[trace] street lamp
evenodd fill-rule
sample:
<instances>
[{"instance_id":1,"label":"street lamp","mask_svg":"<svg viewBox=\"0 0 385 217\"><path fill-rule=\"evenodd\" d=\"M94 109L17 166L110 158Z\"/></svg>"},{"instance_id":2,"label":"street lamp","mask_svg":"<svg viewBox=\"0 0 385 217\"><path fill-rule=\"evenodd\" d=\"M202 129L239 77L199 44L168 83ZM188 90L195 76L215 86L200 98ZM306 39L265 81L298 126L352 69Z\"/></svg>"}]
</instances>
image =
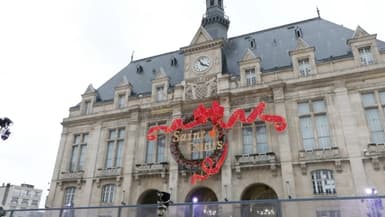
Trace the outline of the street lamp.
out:
<instances>
[{"instance_id":1,"label":"street lamp","mask_svg":"<svg viewBox=\"0 0 385 217\"><path fill-rule=\"evenodd\" d=\"M193 197L192 200L193 204L192 205L192 217L195 217L195 205L198 201L198 198L197 197Z\"/></svg>"},{"instance_id":2,"label":"street lamp","mask_svg":"<svg viewBox=\"0 0 385 217\"><path fill-rule=\"evenodd\" d=\"M0 135L2 140L4 140L8 139L8 138L11 133L9 129L9 126L13 123L9 118L5 117L6 118L0 118Z\"/></svg>"},{"instance_id":3,"label":"street lamp","mask_svg":"<svg viewBox=\"0 0 385 217\"><path fill-rule=\"evenodd\" d=\"M365 191L367 195L371 196L372 197L367 200L368 213L367 214L368 217L382 217L381 210L383 210L383 206L381 198L376 197L377 193L378 193L376 189L374 188L366 188Z\"/></svg>"},{"instance_id":4,"label":"street lamp","mask_svg":"<svg viewBox=\"0 0 385 217\"><path fill-rule=\"evenodd\" d=\"M161 217L164 217L168 208L169 204L173 202L170 200L171 196L171 194L170 193L158 191L157 194L158 198L159 197L157 201L158 206L157 209L157 215Z\"/></svg>"}]
</instances>

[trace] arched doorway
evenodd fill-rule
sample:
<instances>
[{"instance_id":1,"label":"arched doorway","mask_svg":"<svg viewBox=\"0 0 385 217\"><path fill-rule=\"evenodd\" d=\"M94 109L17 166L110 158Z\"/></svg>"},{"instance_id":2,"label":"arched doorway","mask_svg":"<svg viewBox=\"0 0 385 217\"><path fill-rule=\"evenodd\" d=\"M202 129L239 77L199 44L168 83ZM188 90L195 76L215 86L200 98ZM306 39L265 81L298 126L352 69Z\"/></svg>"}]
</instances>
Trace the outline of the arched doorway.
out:
<instances>
[{"instance_id":1,"label":"arched doorway","mask_svg":"<svg viewBox=\"0 0 385 217\"><path fill-rule=\"evenodd\" d=\"M145 217L143 216L149 217L153 217L157 216L157 206L156 206L158 198L157 194L158 190L152 189L151 189L142 193L139 197L137 203L138 205L142 205L143 206L138 206L136 216L139 217Z\"/></svg>"},{"instance_id":2,"label":"arched doorway","mask_svg":"<svg viewBox=\"0 0 385 217\"><path fill-rule=\"evenodd\" d=\"M274 217L278 216L279 209L279 205L277 201L274 201L274 199L278 199L276 192L272 188L267 185L258 183L259 184L254 184L247 187L243 192L241 198L242 201L253 201L251 202L245 202L242 204L241 215L243 217Z\"/></svg>"},{"instance_id":3,"label":"arched doorway","mask_svg":"<svg viewBox=\"0 0 385 217\"><path fill-rule=\"evenodd\" d=\"M186 207L185 212L185 217L207 216L219 216L218 210L218 206L215 204L206 204L210 202L214 202L218 201L218 199L214 191L209 188L205 187L199 187L190 191L187 195L185 199L185 202L191 203L191 207Z\"/></svg>"}]
</instances>

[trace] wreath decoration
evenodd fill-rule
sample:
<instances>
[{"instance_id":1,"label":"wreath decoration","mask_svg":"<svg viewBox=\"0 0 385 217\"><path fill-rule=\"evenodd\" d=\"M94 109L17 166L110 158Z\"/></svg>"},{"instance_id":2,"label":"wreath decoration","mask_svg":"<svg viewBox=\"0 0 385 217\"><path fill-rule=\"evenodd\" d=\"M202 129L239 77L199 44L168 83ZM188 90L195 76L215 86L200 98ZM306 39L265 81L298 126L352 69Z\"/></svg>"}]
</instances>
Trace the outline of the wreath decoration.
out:
<instances>
[{"instance_id":1,"label":"wreath decoration","mask_svg":"<svg viewBox=\"0 0 385 217\"><path fill-rule=\"evenodd\" d=\"M216 149L212 155L207 157L202 160L191 160L185 159L179 148L179 143L173 139L170 145L171 152L177 163L199 172L192 175L191 179L191 183L194 184L198 181L204 180L213 175L218 174L226 158L228 151L228 145L225 138L224 130L232 128L238 120L242 123L253 123L258 118L263 121L273 123L275 128L278 132L283 132L287 126L286 121L282 116L263 114L266 104L263 102L259 103L250 113L246 118L246 112L242 109L235 110L231 115L227 123L223 121L224 109L216 100L212 104L211 108L207 108L201 104L194 110L193 115L183 120L179 118L172 121L170 126L163 125L150 128L147 135L147 140L156 140L156 131L163 131L166 133L172 133L178 131L187 130L211 122L213 128L210 132L210 137L216 137L224 146L220 149Z\"/></svg>"},{"instance_id":2,"label":"wreath decoration","mask_svg":"<svg viewBox=\"0 0 385 217\"><path fill-rule=\"evenodd\" d=\"M217 143L222 144L221 148L215 148L212 154L203 159L186 159L182 153L179 147L179 142L173 134L171 138L170 150L173 157L178 164L183 166L187 169L190 169L195 172L192 178L191 182L194 183L198 180L202 180L211 175L218 173L223 163L221 159L225 159L227 152L227 145L225 141L226 136L225 135L224 130L220 125L216 124L209 132L209 136L217 139ZM193 116L191 116L184 119L183 123L186 124L192 120L193 120ZM186 130L186 128L182 129L175 130L181 132L182 130ZM208 121L211 122L211 120L209 117ZM205 173L207 175L201 175Z\"/></svg>"}]
</instances>

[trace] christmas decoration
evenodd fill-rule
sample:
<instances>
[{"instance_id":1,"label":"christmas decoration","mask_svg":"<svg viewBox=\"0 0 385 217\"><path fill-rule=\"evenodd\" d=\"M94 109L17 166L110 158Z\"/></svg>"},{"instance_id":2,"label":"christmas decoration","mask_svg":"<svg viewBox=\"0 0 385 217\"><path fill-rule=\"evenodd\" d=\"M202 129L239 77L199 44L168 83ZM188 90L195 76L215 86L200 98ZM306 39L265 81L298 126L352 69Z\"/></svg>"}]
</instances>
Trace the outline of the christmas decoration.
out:
<instances>
[{"instance_id":1,"label":"christmas decoration","mask_svg":"<svg viewBox=\"0 0 385 217\"><path fill-rule=\"evenodd\" d=\"M147 137L148 140L156 140L157 131L162 131L166 133L174 133L171 140L170 149L173 156L177 163L187 168L193 169L201 173L194 173L190 180L193 184L197 181L202 181L213 175L218 174L226 158L228 151L228 145L225 140L224 130L230 129L235 125L237 121L248 124L255 122L257 118L265 122L269 122L273 123L275 129L279 132L283 132L286 128L287 124L285 119L283 117L276 115L263 114L266 106L264 102L259 103L250 113L246 118L246 112L242 109L235 110L230 116L227 122L223 121L224 113L224 108L215 100L212 104L211 108L206 108L202 103L193 111L193 117L190 117L184 120L179 118L172 121L171 125L169 126L164 125L151 127L148 132ZM206 125L209 121L213 127L209 132L210 137L214 138L218 134L217 140L219 145L214 151L212 155L204 158L203 160L193 160L185 159L179 148L179 141L178 136L180 132L188 130L198 126Z\"/></svg>"}]
</instances>

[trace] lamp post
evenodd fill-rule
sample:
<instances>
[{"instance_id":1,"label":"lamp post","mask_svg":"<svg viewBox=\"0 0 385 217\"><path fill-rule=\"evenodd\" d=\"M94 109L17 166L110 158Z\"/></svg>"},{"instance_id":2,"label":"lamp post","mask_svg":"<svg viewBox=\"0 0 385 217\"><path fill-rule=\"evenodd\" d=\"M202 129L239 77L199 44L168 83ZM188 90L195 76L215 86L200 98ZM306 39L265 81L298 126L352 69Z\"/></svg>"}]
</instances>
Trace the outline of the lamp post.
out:
<instances>
[{"instance_id":1,"label":"lamp post","mask_svg":"<svg viewBox=\"0 0 385 217\"><path fill-rule=\"evenodd\" d=\"M9 118L5 117L4 118L0 118L0 135L2 140L4 140L8 139L8 138L11 133L9 129L9 126L13 123Z\"/></svg>"},{"instance_id":2,"label":"lamp post","mask_svg":"<svg viewBox=\"0 0 385 217\"><path fill-rule=\"evenodd\" d=\"M161 217L164 217L166 214L166 212L170 203L172 203L171 199L170 201L171 195L170 193L158 191L157 194L158 198L159 197L157 201L158 206L157 209L157 215Z\"/></svg>"},{"instance_id":3,"label":"lamp post","mask_svg":"<svg viewBox=\"0 0 385 217\"><path fill-rule=\"evenodd\" d=\"M371 196L372 197L367 200L368 213L367 214L368 217L382 217L381 210L383 210L383 206L381 198L376 197L377 193L377 190L374 188L369 188L365 190L365 191L367 195Z\"/></svg>"}]
</instances>

